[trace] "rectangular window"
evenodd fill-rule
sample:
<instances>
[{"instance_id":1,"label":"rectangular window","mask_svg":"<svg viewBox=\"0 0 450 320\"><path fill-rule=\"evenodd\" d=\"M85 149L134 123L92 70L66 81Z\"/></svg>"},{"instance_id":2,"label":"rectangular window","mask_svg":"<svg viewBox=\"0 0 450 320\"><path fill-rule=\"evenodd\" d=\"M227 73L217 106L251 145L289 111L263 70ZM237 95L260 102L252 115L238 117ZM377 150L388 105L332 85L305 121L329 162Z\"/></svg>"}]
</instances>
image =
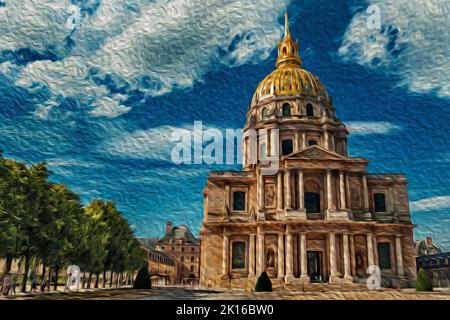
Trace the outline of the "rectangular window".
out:
<instances>
[{"instance_id":1,"label":"rectangular window","mask_svg":"<svg viewBox=\"0 0 450 320\"><path fill-rule=\"evenodd\" d=\"M245 211L245 203L246 201L245 196L246 198L245 192L241 191L236 191L234 192L233 193L233 210L236 211Z\"/></svg>"},{"instance_id":2,"label":"rectangular window","mask_svg":"<svg viewBox=\"0 0 450 320\"><path fill-rule=\"evenodd\" d=\"M374 196L374 206L375 212L386 212L386 207L385 194L383 193L375 193Z\"/></svg>"},{"instance_id":3,"label":"rectangular window","mask_svg":"<svg viewBox=\"0 0 450 320\"><path fill-rule=\"evenodd\" d=\"M292 140L283 140L282 143L282 155L287 155L292 153L293 151L293 144Z\"/></svg>"},{"instance_id":4,"label":"rectangular window","mask_svg":"<svg viewBox=\"0 0 450 320\"><path fill-rule=\"evenodd\" d=\"M390 244L388 243L378 243L377 248L378 246L378 250L379 264L380 269L391 269L391 263Z\"/></svg>"},{"instance_id":5,"label":"rectangular window","mask_svg":"<svg viewBox=\"0 0 450 320\"><path fill-rule=\"evenodd\" d=\"M310 146L317 145L318 144L316 140L309 140L308 142L308 146Z\"/></svg>"},{"instance_id":6,"label":"rectangular window","mask_svg":"<svg viewBox=\"0 0 450 320\"><path fill-rule=\"evenodd\" d=\"M245 242L233 242L232 245L232 264L231 268L234 269L244 269L245 267Z\"/></svg>"},{"instance_id":7,"label":"rectangular window","mask_svg":"<svg viewBox=\"0 0 450 320\"><path fill-rule=\"evenodd\" d=\"M266 144L264 143L260 145L260 159L266 159L267 157L267 151Z\"/></svg>"}]
</instances>

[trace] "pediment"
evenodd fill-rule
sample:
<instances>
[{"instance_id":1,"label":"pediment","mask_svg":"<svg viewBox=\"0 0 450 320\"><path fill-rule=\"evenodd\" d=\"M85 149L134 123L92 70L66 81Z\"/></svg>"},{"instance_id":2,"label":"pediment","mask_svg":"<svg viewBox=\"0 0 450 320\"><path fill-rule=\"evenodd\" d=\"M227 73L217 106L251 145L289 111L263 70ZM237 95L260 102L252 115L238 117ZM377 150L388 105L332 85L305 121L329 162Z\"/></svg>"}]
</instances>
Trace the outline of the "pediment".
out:
<instances>
[{"instance_id":1,"label":"pediment","mask_svg":"<svg viewBox=\"0 0 450 320\"><path fill-rule=\"evenodd\" d=\"M284 159L306 159L327 160L342 160L346 159L346 158L336 153L322 148L316 145L314 145L300 151L291 154L284 157Z\"/></svg>"}]
</instances>

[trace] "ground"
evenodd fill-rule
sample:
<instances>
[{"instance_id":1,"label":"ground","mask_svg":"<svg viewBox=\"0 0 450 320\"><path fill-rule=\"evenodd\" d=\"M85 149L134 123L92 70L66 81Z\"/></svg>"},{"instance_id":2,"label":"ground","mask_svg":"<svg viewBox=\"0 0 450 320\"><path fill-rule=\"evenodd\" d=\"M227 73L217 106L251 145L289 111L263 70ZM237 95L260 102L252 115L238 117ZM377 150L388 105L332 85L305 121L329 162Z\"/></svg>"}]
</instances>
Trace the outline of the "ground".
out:
<instances>
[{"instance_id":1,"label":"ground","mask_svg":"<svg viewBox=\"0 0 450 320\"><path fill-rule=\"evenodd\" d=\"M103 289L93 290L75 293L66 293L60 292L56 293L19 295L11 297L0 297L0 299L23 299L64 300L80 300L89 299L98 300L121 299L128 300L132 299L145 300L438 300L450 300L450 289L440 289L427 293L419 293L412 289L405 289L399 290L385 289L377 291L348 291L344 292L338 291L314 292L284 292L264 293L224 290L208 290L177 288L156 288L149 290L136 290L129 288L121 288L117 289Z\"/></svg>"}]
</instances>

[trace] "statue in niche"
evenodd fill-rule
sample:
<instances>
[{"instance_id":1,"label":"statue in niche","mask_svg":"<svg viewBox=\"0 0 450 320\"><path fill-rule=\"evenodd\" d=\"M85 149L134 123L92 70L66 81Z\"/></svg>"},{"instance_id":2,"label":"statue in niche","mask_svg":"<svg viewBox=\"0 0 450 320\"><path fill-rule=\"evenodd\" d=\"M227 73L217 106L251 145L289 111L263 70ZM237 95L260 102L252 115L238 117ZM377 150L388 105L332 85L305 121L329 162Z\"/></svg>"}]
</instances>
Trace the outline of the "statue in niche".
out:
<instances>
[{"instance_id":1,"label":"statue in niche","mask_svg":"<svg viewBox=\"0 0 450 320\"><path fill-rule=\"evenodd\" d=\"M274 207L275 205L275 186L271 184L272 185L266 185L265 190L265 206L268 207Z\"/></svg>"},{"instance_id":2,"label":"statue in niche","mask_svg":"<svg viewBox=\"0 0 450 320\"><path fill-rule=\"evenodd\" d=\"M266 267L269 268L274 268L275 266L275 254L273 249L269 249L267 252L266 259Z\"/></svg>"}]
</instances>

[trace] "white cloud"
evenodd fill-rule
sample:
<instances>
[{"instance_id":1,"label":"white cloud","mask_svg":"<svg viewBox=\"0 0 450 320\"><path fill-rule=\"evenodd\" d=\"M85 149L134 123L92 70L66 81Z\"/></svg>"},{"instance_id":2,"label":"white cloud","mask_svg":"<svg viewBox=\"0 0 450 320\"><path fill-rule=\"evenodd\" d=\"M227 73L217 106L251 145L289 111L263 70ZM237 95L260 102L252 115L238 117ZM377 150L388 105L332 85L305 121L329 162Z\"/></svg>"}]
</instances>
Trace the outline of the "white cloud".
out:
<instances>
[{"instance_id":1,"label":"white cloud","mask_svg":"<svg viewBox=\"0 0 450 320\"><path fill-rule=\"evenodd\" d=\"M346 60L350 60L371 68L379 69L400 79L400 85L405 85L412 91L422 93L434 91L440 96L450 97L450 58L450 33L448 29L450 22L450 5L449 1L423 0L418 1L400 0L370 0L368 5L375 5L380 8L382 29L378 30L367 28L367 20L370 15L364 11L356 14L347 29L338 53Z\"/></svg>"},{"instance_id":2,"label":"white cloud","mask_svg":"<svg viewBox=\"0 0 450 320\"><path fill-rule=\"evenodd\" d=\"M66 28L65 22L68 16L67 10L70 5L70 0L45 0L41 1L31 0L22 0L18 1L9 1L2 7L0 7L0 44L2 50L16 50L22 48L32 48L38 51L44 51L51 46L57 52L61 53L65 38L69 35L72 30Z\"/></svg>"},{"instance_id":3,"label":"white cloud","mask_svg":"<svg viewBox=\"0 0 450 320\"><path fill-rule=\"evenodd\" d=\"M106 87L95 83L90 73L92 69L97 70L99 76L109 75L127 85L129 90L139 90L150 96L156 96L169 92L175 87L185 88L202 79L203 75L220 64L239 65L246 63L257 63L268 58L282 30L276 20L284 10L284 6L280 1L268 2L261 0L191 0L159 0L152 2L144 0L129 1L121 0L103 0L98 10L91 17L85 16L72 36L76 44L70 55L61 61L36 61L26 66L17 78L16 84L29 89L36 88L36 84L48 87L53 95L45 104L39 106L43 116L48 113L41 110L58 105L58 97L82 96L85 104L101 99L97 104L105 103L105 97L112 98ZM22 5L8 4L12 24L6 40L9 48L32 47L41 50L55 42L59 45L67 35L62 18L66 18L66 1L41 1L44 5L42 10L48 7L56 9L43 11L30 0ZM115 107L95 108L91 115L122 114L130 109L116 102ZM21 19L20 8L36 13L31 22L23 23L16 22ZM33 30L33 20L45 30L44 34L35 34ZM20 32L24 37L13 41ZM40 42L35 47L34 42Z\"/></svg>"},{"instance_id":4,"label":"white cloud","mask_svg":"<svg viewBox=\"0 0 450 320\"><path fill-rule=\"evenodd\" d=\"M379 134L388 134L393 132L401 130L402 128L389 122L381 121L379 122L351 122L347 123L347 127L348 127L352 135L358 135Z\"/></svg>"},{"instance_id":5,"label":"white cloud","mask_svg":"<svg viewBox=\"0 0 450 320\"><path fill-rule=\"evenodd\" d=\"M111 98L109 97L102 97L98 99L93 104L94 109L90 111L90 114L95 117L103 117L101 116L112 118L122 115L129 112L133 108L121 104L126 98L125 96L118 94Z\"/></svg>"},{"instance_id":6,"label":"white cloud","mask_svg":"<svg viewBox=\"0 0 450 320\"><path fill-rule=\"evenodd\" d=\"M191 154L191 160L193 160L196 145L194 140L203 143L203 148L199 145L200 149L197 151L199 155L203 155L203 160L207 163L214 163L215 158L210 153L207 146L212 146L213 141L218 143L214 144L218 161L226 162L224 150L220 151L220 143L222 143L222 149L227 147L227 131L219 128L203 124L199 127L194 128L193 124L188 124L177 127L166 125L156 127L146 130L141 130L130 133L116 135L104 144L100 146L99 151L108 153L113 156L123 156L133 158L150 159L166 161L171 161L172 151L174 147L182 145L184 150L190 150ZM234 131L238 137L241 130L238 129ZM240 142L238 142L238 151L241 147ZM222 140L217 141L215 137ZM212 134L215 138L210 138ZM176 151L180 151L178 147Z\"/></svg>"},{"instance_id":7,"label":"white cloud","mask_svg":"<svg viewBox=\"0 0 450 320\"><path fill-rule=\"evenodd\" d=\"M434 197L431 197L411 202L411 208L415 211L423 211L434 210L439 209L450 208L450 196L438 196Z\"/></svg>"}]
</instances>

